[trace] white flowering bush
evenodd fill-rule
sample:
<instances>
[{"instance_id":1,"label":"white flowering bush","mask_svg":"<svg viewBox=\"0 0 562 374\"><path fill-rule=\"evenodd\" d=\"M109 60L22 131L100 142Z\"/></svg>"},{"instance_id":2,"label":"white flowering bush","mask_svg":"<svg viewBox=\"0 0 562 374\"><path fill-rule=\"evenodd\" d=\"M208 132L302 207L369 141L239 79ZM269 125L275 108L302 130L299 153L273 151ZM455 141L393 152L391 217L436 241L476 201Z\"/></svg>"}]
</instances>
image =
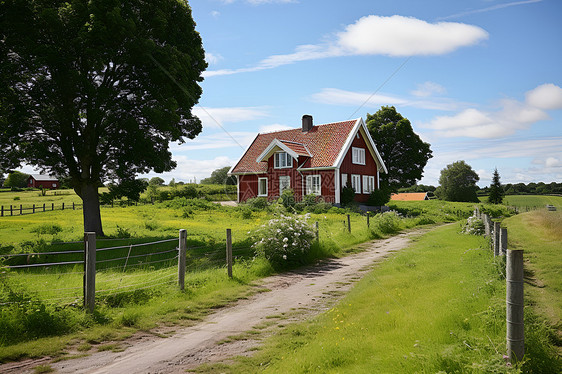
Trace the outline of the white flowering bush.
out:
<instances>
[{"instance_id":1,"label":"white flowering bush","mask_svg":"<svg viewBox=\"0 0 562 374\"><path fill-rule=\"evenodd\" d=\"M292 263L302 263L309 251L315 238L315 234L313 228L308 224L309 214L303 216L289 215L282 214L277 218L272 219L251 233L251 236L254 241L253 247L257 255L265 257L274 267L284 267Z\"/></svg>"},{"instance_id":2,"label":"white flowering bush","mask_svg":"<svg viewBox=\"0 0 562 374\"><path fill-rule=\"evenodd\" d=\"M472 216L467 219L467 223L463 226L462 232L465 234L476 235L484 235L485 230L484 223L483 221L475 216Z\"/></svg>"}]
</instances>

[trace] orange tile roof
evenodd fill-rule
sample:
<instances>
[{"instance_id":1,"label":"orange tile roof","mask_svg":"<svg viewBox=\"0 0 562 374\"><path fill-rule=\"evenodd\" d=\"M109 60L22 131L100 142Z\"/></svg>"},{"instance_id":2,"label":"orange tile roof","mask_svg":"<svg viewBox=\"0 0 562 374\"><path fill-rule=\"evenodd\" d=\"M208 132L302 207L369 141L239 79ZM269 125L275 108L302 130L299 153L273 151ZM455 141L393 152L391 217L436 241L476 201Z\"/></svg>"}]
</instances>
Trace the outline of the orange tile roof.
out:
<instances>
[{"instance_id":1,"label":"orange tile roof","mask_svg":"<svg viewBox=\"0 0 562 374\"><path fill-rule=\"evenodd\" d=\"M349 135L357 121L355 120L346 121L314 126L309 132L302 132L301 128L268 133L258 134L246 152L232 170L231 173L263 173L267 172L267 162L257 162L256 160L275 138L281 141L286 145L299 154L306 149L312 155L310 167L314 168L334 166L335 162ZM298 145L287 143L289 142L300 143L303 147L299 149Z\"/></svg>"},{"instance_id":2,"label":"orange tile roof","mask_svg":"<svg viewBox=\"0 0 562 374\"><path fill-rule=\"evenodd\" d=\"M312 157L312 156L304 144L301 143L291 142L285 140L281 140L281 142L297 154L297 155L302 156Z\"/></svg>"},{"instance_id":3,"label":"orange tile roof","mask_svg":"<svg viewBox=\"0 0 562 374\"><path fill-rule=\"evenodd\" d=\"M419 201L426 200L427 193L425 192L421 192L423 193L396 193L391 195L391 200L400 201Z\"/></svg>"}]
</instances>

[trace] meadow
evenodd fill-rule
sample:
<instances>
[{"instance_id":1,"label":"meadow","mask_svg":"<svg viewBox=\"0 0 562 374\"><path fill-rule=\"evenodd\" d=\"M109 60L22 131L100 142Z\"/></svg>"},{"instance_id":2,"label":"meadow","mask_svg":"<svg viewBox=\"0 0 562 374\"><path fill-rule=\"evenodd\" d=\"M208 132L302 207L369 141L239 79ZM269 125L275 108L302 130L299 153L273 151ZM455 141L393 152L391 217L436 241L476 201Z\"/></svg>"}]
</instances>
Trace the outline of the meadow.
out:
<instances>
[{"instance_id":1,"label":"meadow","mask_svg":"<svg viewBox=\"0 0 562 374\"><path fill-rule=\"evenodd\" d=\"M521 211L527 211L533 209L540 209L545 208L546 205L553 205L558 209L562 209L562 196L544 195L505 195L504 198L503 204L507 206L517 207ZM487 195L479 198L482 202L486 202L488 198Z\"/></svg>"}]
</instances>

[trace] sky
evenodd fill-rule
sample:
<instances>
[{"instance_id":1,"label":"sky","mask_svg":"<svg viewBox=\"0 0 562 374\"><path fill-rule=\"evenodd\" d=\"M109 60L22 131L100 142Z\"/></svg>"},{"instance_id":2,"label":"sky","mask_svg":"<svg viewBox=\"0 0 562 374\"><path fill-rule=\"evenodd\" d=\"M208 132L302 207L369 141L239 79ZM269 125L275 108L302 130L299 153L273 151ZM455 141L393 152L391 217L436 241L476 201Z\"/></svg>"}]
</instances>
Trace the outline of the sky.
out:
<instances>
[{"instance_id":1,"label":"sky","mask_svg":"<svg viewBox=\"0 0 562 374\"><path fill-rule=\"evenodd\" d=\"M480 187L489 185L495 167L499 170L502 183L562 182L562 11L562 0L465 0L461 1L435 0L345 0L190 0L189 4L203 42L208 65L202 84L203 94L194 111L203 122L203 130L195 139L170 146L178 168L168 173L147 175L188 182L207 177L217 168L234 165L258 133L300 127L302 114L312 114L315 125L362 117L374 113L384 105L392 105L411 122L415 132L432 147L433 155L424 170L423 184L438 185L440 171L453 161L464 160L480 175Z\"/></svg>"}]
</instances>

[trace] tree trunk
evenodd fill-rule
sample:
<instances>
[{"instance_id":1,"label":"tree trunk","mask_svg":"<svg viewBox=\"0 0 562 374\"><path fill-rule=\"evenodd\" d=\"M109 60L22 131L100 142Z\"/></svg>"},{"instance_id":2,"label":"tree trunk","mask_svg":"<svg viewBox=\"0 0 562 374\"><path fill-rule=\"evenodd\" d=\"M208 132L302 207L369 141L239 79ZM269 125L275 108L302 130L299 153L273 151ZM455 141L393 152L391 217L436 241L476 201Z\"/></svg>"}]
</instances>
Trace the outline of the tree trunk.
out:
<instances>
[{"instance_id":1,"label":"tree trunk","mask_svg":"<svg viewBox=\"0 0 562 374\"><path fill-rule=\"evenodd\" d=\"M81 187L79 195L83 202L83 212L84 232L95 232L97 236L104 236L101 220L99 197L98 192L98 188L96 184L88 184L84 183Z\"/></svg>"}]
</instances>

